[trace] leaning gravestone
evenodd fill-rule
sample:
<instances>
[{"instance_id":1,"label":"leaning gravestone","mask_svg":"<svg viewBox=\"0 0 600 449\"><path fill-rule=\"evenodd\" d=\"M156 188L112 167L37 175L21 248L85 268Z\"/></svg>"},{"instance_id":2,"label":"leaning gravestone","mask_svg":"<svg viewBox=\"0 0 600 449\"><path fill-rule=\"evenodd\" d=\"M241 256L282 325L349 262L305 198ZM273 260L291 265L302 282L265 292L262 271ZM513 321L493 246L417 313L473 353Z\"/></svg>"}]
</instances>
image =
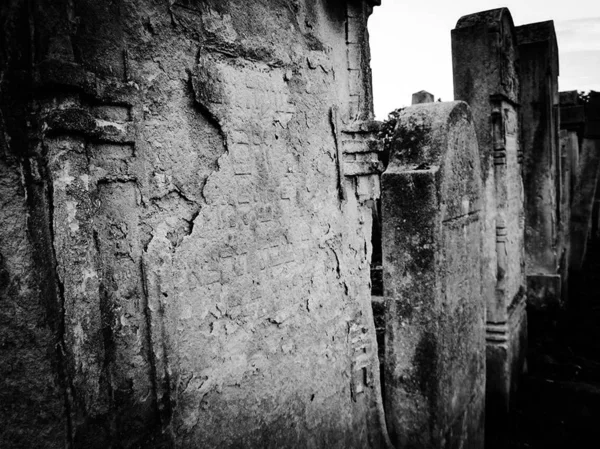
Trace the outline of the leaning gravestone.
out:
<instances>
[{"instance_id":1,"label":"leaning gravestone","mask_svg":"<svg viewBox=\"0 0 600 449\"><path fill-rule=\"evenodd\" d=\"M487 307L487 330L486 434L490 444L502 446L508 431L508 412L517 387L520 373L523 369L527 334L527 324L525 308L523 238L524 225L521 168L522 155L519 145L519 122L518 118L519 80L517 73L517 52L514 25L508 8L501 8L461 17L452 33L452 43L455 99L467 101L472 109L478 139L485 195L484 207L483 292Z\"/></svg>"},{"instance_id":2,"label":"leaning gravestone","mask_svg":"<svg viewBox=\"0 0 600 449\"><path fill-rule=\"evenodd\" d=\"M469 107L463 102L417 104L401 112L393 139L389 165L382 177L382 197L384 292L386 303L385 378L385 399L388 428L397 447L483 447L485 364L485 306L481 295L482 187L477 142Z\"/></svg>"}]
</instances>

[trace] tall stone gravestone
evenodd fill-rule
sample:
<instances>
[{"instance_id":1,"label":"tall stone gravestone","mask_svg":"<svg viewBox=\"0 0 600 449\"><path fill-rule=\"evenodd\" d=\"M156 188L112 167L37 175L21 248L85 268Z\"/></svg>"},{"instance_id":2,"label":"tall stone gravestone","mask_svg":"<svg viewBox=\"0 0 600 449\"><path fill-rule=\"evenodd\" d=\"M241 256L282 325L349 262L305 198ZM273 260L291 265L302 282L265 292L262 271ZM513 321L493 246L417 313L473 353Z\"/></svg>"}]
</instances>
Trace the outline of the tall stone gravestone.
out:
<instances>
[{"instance_id":1,"label":"tall stone gravestone","mask_svg":"<svg viewBox=\"0 0 600 449\"><path fill-rule=\"evenodd\" d=\"M562 306L561 297L562 279L566 280L567 271L564 265L565 258L561 259L565 242L561 211L564 206L561 187L565 181L561 170L562 162L559 151L558 82L559 66L557 44L553 21L522 25L516 28L519 49L521 94L520 101L521 137L524 159L525 224L525 253L530 333L534 331L532 327L537 321L551 319Z\"/></svg>"},{"instance_id":2,"label":"tall stone gravestone","mask_svg":"<svg viewBox=\"0 0 600 449\"><path fill-rule=\"evenodd\" d=\"M475 132L469 107L463 102L417 104L402 111L394 135L388 168L382 177L382 196L384 291L386 304L385 371L384 377L386 414L390 435L397 447L425 448L434 447L466 447L479 448L483 446L485 382L485 305L481 295L481 260L483 192L481 186L479 157Z\"/></svg>"},{"instance_id":3,"label":"tall stone gravestone","mask_svg":"<svg viewBox=\"0 0 600 449\"><path fill-rule=\"evenodd\" d=\"M478 139L484 189L484 235L482 269L483 292L487 307L487 331L486 435L491 444L502 445L508 430L508 411L523 367L527 332L523 268L524 259L523 252L523 192L521 170L522 155L519 143L519 122L518 118L519 82L517 71L517 51L514 25L508 8L501 8L461 17L452 33L452 43L455 99L467 101L472 109Z\"/></svg>"}]
</instances>

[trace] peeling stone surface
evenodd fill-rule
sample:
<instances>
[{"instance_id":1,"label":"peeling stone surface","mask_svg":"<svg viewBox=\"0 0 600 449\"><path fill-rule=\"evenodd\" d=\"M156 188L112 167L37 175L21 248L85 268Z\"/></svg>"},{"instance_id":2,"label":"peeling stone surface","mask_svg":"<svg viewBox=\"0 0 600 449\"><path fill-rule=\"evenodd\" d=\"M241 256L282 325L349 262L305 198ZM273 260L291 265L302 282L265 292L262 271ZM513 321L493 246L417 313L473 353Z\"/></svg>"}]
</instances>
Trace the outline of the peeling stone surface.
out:
<instances>
[{"instance_id":1,"label":"peeling stone surface","mask_svg":"<svg viewBox=\"0 0 600 449\"><path fill-rule=\"evenodd\" d=\"M1 382L14 395L35 376L45 389L34 390L31 400L44 405L49 417L38 418L40 433L25 432L32 408L0 438L0 445L15 447L333 447L379 447L385 444L385 421L382 408L374 324L370 305L371 201L379 195L377 149L362 130L352 131L352 124L373 120L366 22L372 4L363 1L225 2L182 0L160 4L144 0L122 3L42 1L30 7L18 0L2 7L3 18L32 30L33 41L21 39L17 25L2 32L16 53L2 63L7 70L2 82L2 115L7 116L5 153L14 157L0 179L9 205L1 213L11 215L18 235L2 234L2 287L18 304L29 298L35 305L21 321L12 319L8 301L2 319L11 320L10 338L35 338L48 344L3 344L3 360L23 361L44 350L36 365L17 369ZM35 264L35 252L47 257L47 264L29 269L28 292L14 290L21 264ZM23 78L28 85L17 92L32 92L33 99L5 93ZM350 138L363 142L349 156L341 144ZM44 304L55 304L52 317L42 315ZM15 419L14 410L3 410L2 419ZM339 111L337 126L332 126L333 111ZM39 321L39 331L25 330ZM350 161L354 171L342 172Z\"/></svg>"}]
</instances>

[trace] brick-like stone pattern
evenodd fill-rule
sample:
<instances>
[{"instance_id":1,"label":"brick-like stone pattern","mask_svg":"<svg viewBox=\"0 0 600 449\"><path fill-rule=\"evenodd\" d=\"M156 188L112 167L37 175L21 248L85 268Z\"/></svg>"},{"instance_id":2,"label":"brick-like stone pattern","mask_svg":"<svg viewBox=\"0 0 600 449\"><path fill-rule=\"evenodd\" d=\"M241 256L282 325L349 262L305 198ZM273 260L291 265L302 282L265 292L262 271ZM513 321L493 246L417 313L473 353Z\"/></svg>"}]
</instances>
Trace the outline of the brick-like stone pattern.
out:
<instances>
[{"instance_id":1,"label":"brick-like stone pattern","mask_svg":"<svg viewBox=\"0 0 600 449\"><path fill-rule=\"evenodd\" d=\"M485 373L485 304L482 294L481 258L483 211L483 193L477 140L469 106L463 102L419 104L405 109L399 115L390 153L390 163L382 178L383 257L386 329L384 375L386 413L391 438L397 447L483 447L484 431Z\"/></svg>"},{"instance_id":2,"label":"brick-like stone pattern","mask_svg":"<svg viewBox=\"0 0 600 449\"><path fill-rule=\"evenodd\" d=\"M23 0L0 8L11 26L2 31L15 50L2 64L9 69L2 83L2 160L2 214L11 226L1 233L0 288L12 299L2 304L2 346L2 419L11 429L0 434L0 447L297 447L364 448L386 444L374 324L370 305L371 203L378 197L380 165L372 111L366 20L373 2L227 2L183 0L158 4L143 0L118 4L86 1L41 1L29 9ZM19 35L31 28L34 41ZM27 402L14 401L23 393Z\"/></svg>"}]
</instances>

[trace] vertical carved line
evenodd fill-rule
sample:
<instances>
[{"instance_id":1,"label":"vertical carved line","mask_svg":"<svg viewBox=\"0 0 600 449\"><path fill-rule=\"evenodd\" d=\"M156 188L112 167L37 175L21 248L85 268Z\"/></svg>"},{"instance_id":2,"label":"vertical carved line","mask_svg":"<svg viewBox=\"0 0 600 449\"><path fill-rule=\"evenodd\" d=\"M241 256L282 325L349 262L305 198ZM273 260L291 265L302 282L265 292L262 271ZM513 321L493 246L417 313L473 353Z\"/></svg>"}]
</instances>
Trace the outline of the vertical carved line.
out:
<instances>
[{"instance_id":1,"label":"vertical carved line","mask_svg":"<svg viewBox=\"0 0 600 449\"><path fill-rule=\"evenodd\" d=\"M335 104L330 111L330 120L333 132L334 137L334 141L336 149L338 178L338 183L340 199L344 202L346 199L346 193L344 187L343 155L343 152L341 146L339 113L338 108Z\"/></svg>"},{"instance_id":2,"label":"vertical carved line","mask_svg":"<svg viewBox=\"0 0 600 449\"><path fill-rule=\"evenodd\" d=\"M491 115L492 127L492 131L494 166L502 166L506 165L506 153L505 126L503 115L499 106L495 106L492 111Z\"/></svg>"},{"instance_id":3,"label":"vertical carved line","mask_svg":"<svg viewBox=\"0 0 600 449\"><path fill-rule=\"evenodd\" d=\"M505 222L502 217L498 217L496 227L496 241L497 263L497 281L499 285L505 278L507 272L508 264L508 260L506 247L507 245L507 230Z\"/></svg>"}]
</instances>

